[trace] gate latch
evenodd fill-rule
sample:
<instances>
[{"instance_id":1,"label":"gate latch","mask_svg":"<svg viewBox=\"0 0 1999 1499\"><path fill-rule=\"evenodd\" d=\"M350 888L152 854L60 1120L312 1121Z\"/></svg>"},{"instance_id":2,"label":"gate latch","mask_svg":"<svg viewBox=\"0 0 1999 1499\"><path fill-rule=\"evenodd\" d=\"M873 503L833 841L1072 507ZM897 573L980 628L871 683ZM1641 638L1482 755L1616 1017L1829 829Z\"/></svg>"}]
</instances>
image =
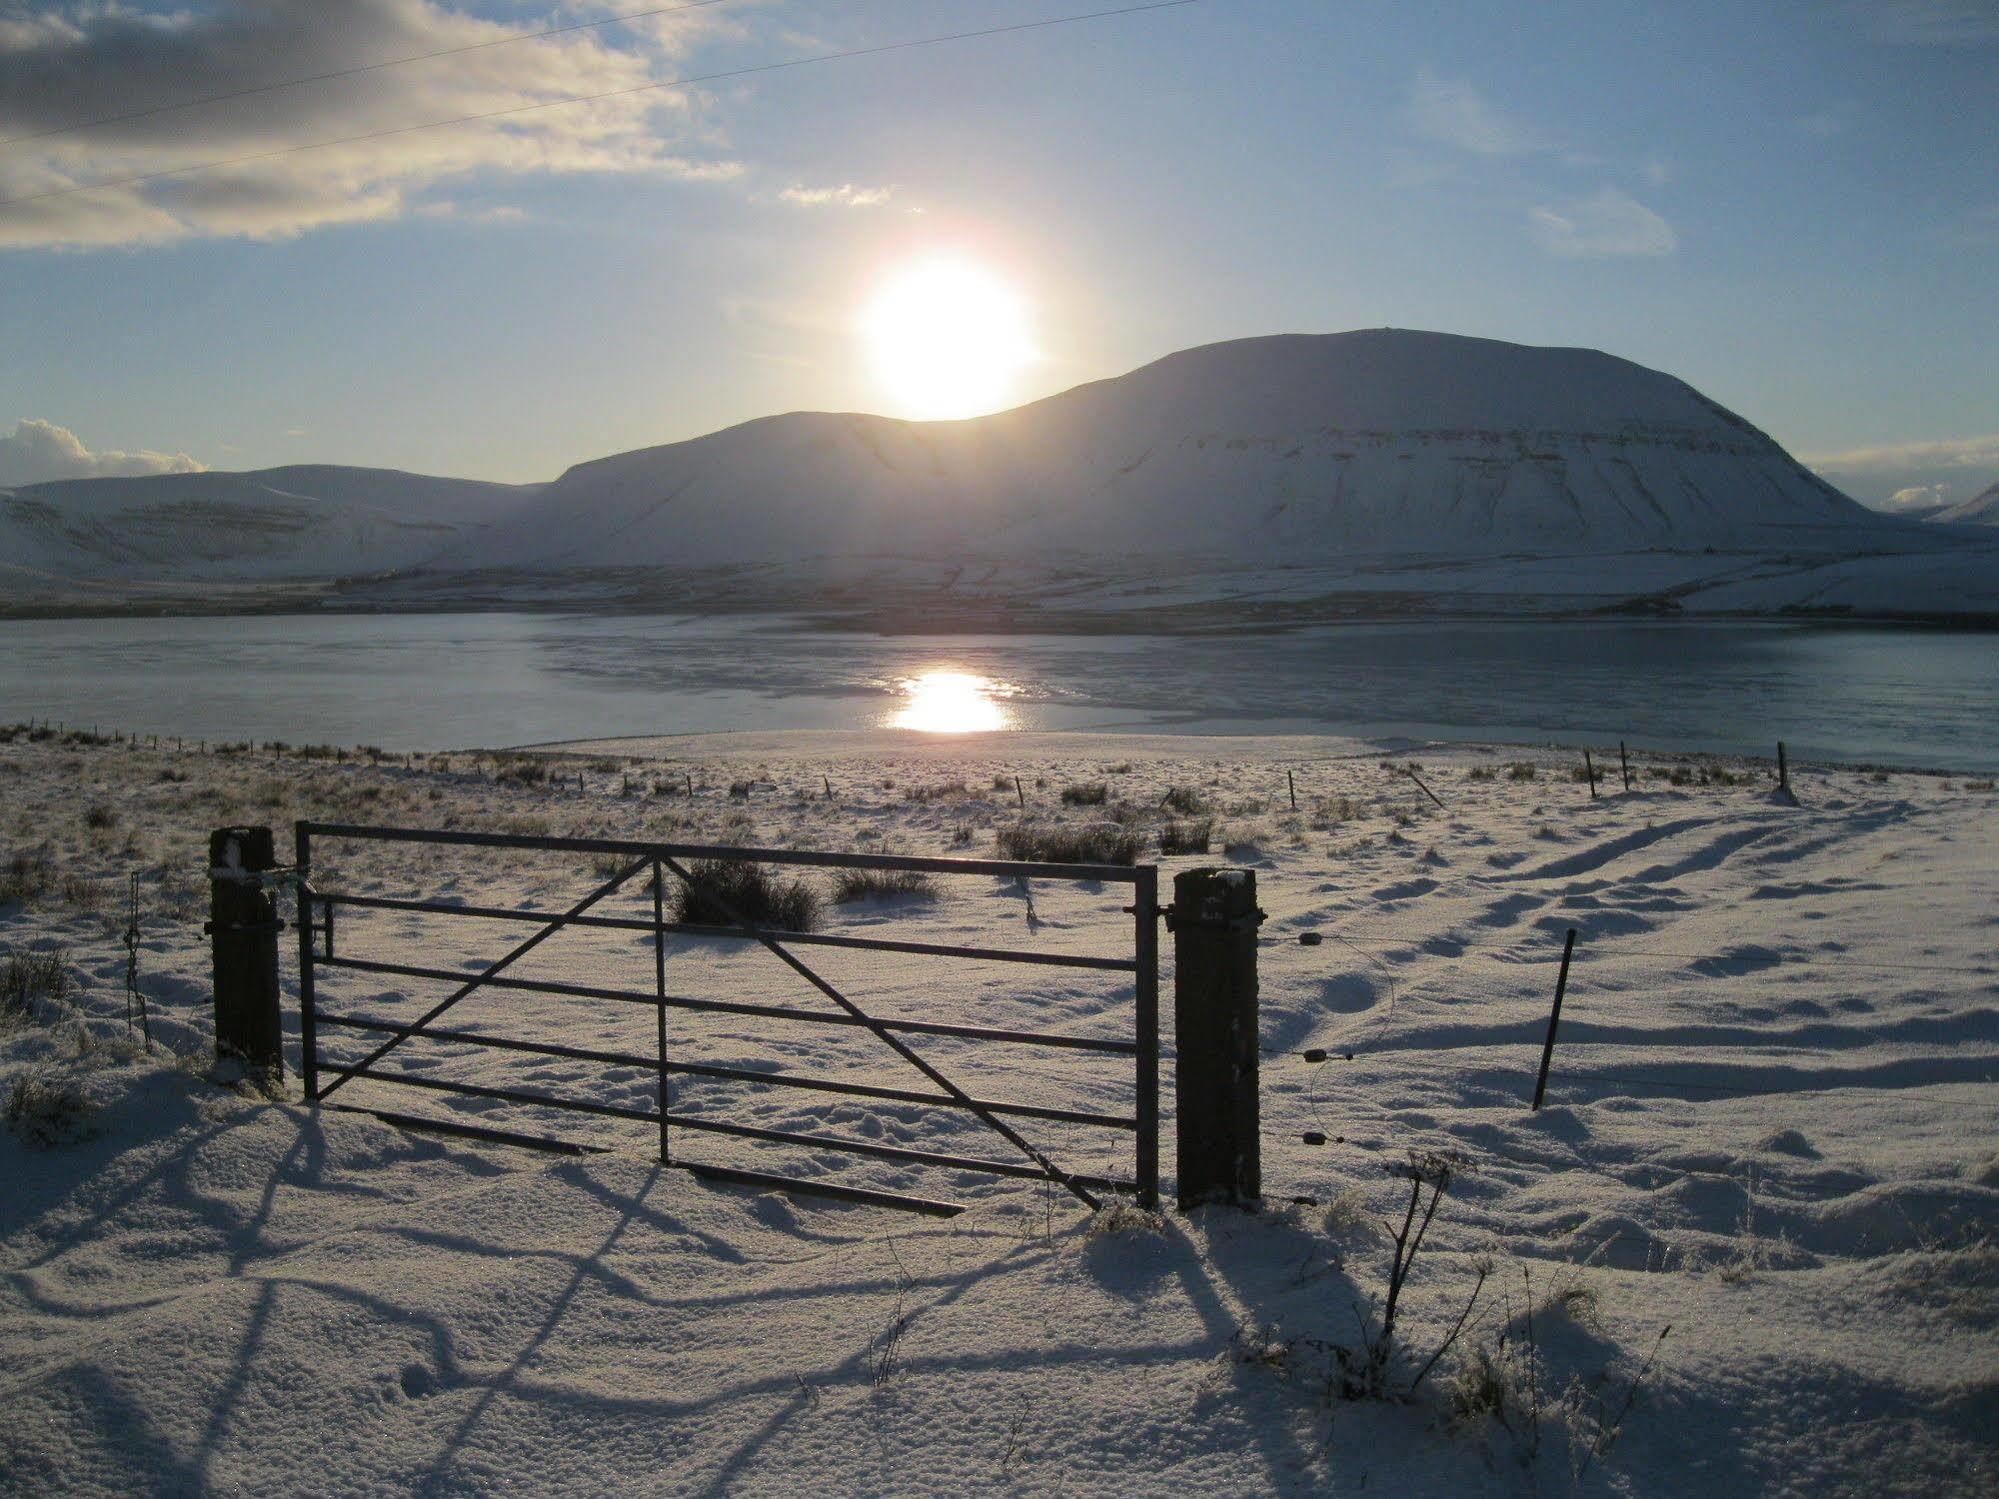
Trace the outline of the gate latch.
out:
<instances>
[{"instance_id":1,"label":"gate latch","mask_svg":"<svg viewBox=\"0 0 1999 1499\"><path fill-rule=\"evenodd\" d=\"M282 931L286 929L287 923L281 919L274 919L269 921L217 923L213 921L205 922L202 929L204 935L213 935L217 933L238 933L245 932Z\"/></svg>"},{"instance_id":2,"label":"gate latch","mask_svg":"<svg viewBox=\"0 0 1999 1499\"><path fill-rule=\"evenodd\" d=\"M1176 932L1182 929L1237 932L1258 930L1268 914L1260 908L1228 918L1199 915L1193 912L1181 912L1172 904L1156 908L1155 914L1164 917L1169 932Z\"/></svg>"}]
</instances>

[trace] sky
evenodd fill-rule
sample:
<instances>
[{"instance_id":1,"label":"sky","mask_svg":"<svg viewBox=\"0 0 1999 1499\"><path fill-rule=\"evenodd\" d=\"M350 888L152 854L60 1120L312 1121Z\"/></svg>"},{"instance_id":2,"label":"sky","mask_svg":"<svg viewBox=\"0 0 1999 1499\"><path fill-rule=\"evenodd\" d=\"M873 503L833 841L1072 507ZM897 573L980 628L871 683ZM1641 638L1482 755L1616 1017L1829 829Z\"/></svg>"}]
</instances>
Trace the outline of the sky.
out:
<instances>
[{"instance_id":1,"label":"sky","mask_svg":"<svg viewBox=\"0 0 1999 1499\"><path fill-rule=\"evenodd\" d=\"M799 60L1119 7L1134 0L719 0L593 28L646 5L456 0L108 0L52 5L0 3L0 350L0 485L86 474L332 461L527 483L573 463L795 408L922 414L924 304L904 294L941 266L978 282L1006 354L957 395L978 410L1033 399L1210 340L1395 325L1604 350L1677 375L1752 421L1860 500L1904 506L1966 499L1999 478L1999 0L1486 4L1308 0L1209 0L838 60ZM443 129L409 126L542 105Z\"/></svg>"}]
</instances>

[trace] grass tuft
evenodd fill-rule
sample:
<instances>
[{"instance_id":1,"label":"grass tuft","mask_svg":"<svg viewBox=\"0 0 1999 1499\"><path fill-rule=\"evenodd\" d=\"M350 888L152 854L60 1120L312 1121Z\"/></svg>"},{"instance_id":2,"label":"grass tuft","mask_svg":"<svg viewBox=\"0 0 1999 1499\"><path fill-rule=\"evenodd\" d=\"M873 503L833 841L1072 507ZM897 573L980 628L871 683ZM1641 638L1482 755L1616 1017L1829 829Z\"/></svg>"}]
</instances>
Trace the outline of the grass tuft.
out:
<instances>
[{"instance_id":1,"label":"grass tuft","mask_svg":"<svg viewBox=\"0 0 1999 1499\"><path fill-rule=\"evenodd\" d=\"M821 918L821 901L817 892L801 881L780 875L751 861L740 859L696 860L687 867L694 883L679 882L674 897L674 920L701 925L733 925L739 918L772 929L805 932L816 930Z\"/></svg>"},{"instance_id":2,"label":"grass tuft","mask_svg":"<svg viewBox=\"0 0 1999 1499\"><path fill-rule=\"evenodd\" d=\"M833 901L840 904L873 900L898 899L935 900L939 894L935 881L923 871L859 868L838 870L833 882Z\"/></svg>"},{"instance_id":3,"label":"grass tuft","mask_svg":"<svg viewBox=\"0 0 1999 1499\"><path fill-rule=\"evenodd\" d=\"M1021 821L998 826L995 831L998 853L1004 858L1030 862L1134 865L1143 843L1140 833L1114 823L1075 825Z\"/></svg>"},{"instance_id":4,"label":"grass tuft","mask_svg":"<svg viewBox=\"0 0 1999 1499\"><path fill-rule=\"evenodd\" d=\"M60 1005L70 994L69 972L66 952L56 950L9 953L0 969L0 1030L32 1020L42 1005Z\"/></svg>"},{"instance_id":5,"label":"grass tuft","mask_svg":"<svg viewBox=\"0 0 1999 1499\"><path fill-rule=\"evenodd\" d=\"M1162 856L1205 854L1210 851L1214 826L1213 817L1169 821L1162 826L1159 835L1159 850Z\"/></svg>"},{"instance_id":6,"label":"grass tuft","mask_svg":"<svg viewBox=\"0 0 1999 1499\"><path fill-rule=\"evenodd\" d=\"M73 1143L89 1136L89 1118L95 1107L76 1085L52 1079L47 1066L36 1067L16 1078L0 1111L7 1125L28 1145L45 1149Z\"/></svg>"}]
</instances>

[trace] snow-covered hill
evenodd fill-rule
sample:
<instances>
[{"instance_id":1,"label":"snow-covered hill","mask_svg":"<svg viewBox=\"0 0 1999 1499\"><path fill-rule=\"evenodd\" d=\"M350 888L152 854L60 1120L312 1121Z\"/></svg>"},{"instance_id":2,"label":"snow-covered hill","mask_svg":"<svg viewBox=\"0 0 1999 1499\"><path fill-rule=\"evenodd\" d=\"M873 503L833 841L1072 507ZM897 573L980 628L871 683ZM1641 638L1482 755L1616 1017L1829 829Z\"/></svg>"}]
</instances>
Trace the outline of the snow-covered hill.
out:
<instances>
[{"instance_id":1,"label":"snow-covered hill","mask_svg":"<svg viewBox=\"0 0 1999 1499\"><path fill-rule=\"evenodd\" d=\"M1270 622L1432 612L1777 612L1999 618L1999 532L1941 529L1865 509L1799 465L1764 433L1679 380L1603 353L1398 330L1256 338L1206 346L1006 412L959 422L914 422L861 414L793 413L577 465L548 485L512 486L328 466L47 483L0 493L0 608L207 607L226 586L257 592L222 607L288 607L339 578L343 602L370 608L860 608L924 626L1098 628L1077 612L1149 613L1228 600L1240 618ZM1951 513L1966 521L1999 507L1990 493Z\"/></svg>"},{"instance_id":2,"label":"snow-covered hill","mask_svg":"<svg viewBox=\"0 0 1999 1499\"><path fill-rule=\"evenodd\" d=\"M1977 495L1963 502L1942 508L1925 519L1940 524L1974 524L1999 527L1999 483L1995 483Z\"/></svg>"},{"instance_id":3,"label":"snow-covered hill","mask_svg":"<svg viewBox=\"0 0 1999 1499\"><path fill-rule=\"evenodd\" d=\"M1608 355L1397 329L1259 338L1200 347L1015 410L967 421L918 423L856 414L795 413L573 467L505 524L442 555L439 566L554 568L790 561L813 557L1209 556L1285 562L1331 561L1355 553L1495 554L1864 544L1890 526L1798 465L1763 433L1678 380Z\"/></svg>"},{"instance_id":4,"label":"snow-covered hill","mask_svg":"<svg viewBox=\"0 0 1999 1499\"><path fill-rule=\"evenodd\" d=\"M411 568L517 508L533 488L331 465L313 465L240 473L202 473L57 481L0 491L0 559L25 572L83 579L174 580L327 578Z\"/></svg>"}]
</instances>

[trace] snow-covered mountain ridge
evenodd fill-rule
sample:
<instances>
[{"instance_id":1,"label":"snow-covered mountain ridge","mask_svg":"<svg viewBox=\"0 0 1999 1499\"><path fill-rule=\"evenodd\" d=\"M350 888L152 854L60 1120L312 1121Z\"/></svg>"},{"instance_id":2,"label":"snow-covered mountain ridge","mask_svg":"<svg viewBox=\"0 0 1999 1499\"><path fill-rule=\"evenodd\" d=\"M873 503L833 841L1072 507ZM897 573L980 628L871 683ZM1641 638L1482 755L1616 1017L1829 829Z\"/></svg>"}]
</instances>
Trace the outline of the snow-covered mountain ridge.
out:
<instances>
[{"instance_id":1,"label":"snow-covered mountain ridge","mask_svg":"<svg viewBox=\"0 0 1999 1499\"><path fill-rule=\"evenodd\" d=\"M1999 483L1995 483L1971 498L1956 504L1943 507L1924 519L1938 524L1972 524L1999 527Z\"/></svg>"},{"instance_id":2,"label":"snow-covered mountain ridge","mask_svg":"<svg viewBox=\"0 0 1999 1499\"><path fill-rule=\"evenodd\" d=\"M1239 560L1332 561L1355 552L1462 554L1784 544L1807 532L1871 533L1889 525L1802 468L1759 430L1678 380L1596 351L1536 348L1442 334L1379 330L1335 335L1288 335L1207 346L1007 412L966 421L915 423L874 416L797 413L573 467L501 526L439 556L440 568L543 568L795 561L808 556L1220 555Z\"/></svg>"},{"instance_id":3,"label":"snow-covered mountain ridge","mask_svg":"<svg viewBox=\"0 0 1999 1499\"><path fill-rule=\"evenodd\" d=\"M1865 509L1804 468L1755 426L1680 380L1604 353L1399 330L1255 338L1205 346L1005 412L952 423L813 411L766 417L701 437L579 463L548 485L508 486L334 466L43 484L0 495L0 609L283 607L307 598L357 608L816 609L894 618L897 628L1109 628L1109 618L1227 604L1238 622L1268 624L1401 613L1777 612L1999 620L1999 532L1922 524Z\"/></svg>"},{"instance_id":4,"label":"snow-covered mountain ridge","mask_svg":"<svg viewBox=\"0 0 1999 1499\"><path fill-rule=\"evenodd\" d=\"M0 560L19 569L81 579L269 580L337 577L407 569L484 527L519 505L531 488L334 465L301 465L247 473L206 472L138 477L54 481L0 491Z\"/></svg>"}]
</instances>

